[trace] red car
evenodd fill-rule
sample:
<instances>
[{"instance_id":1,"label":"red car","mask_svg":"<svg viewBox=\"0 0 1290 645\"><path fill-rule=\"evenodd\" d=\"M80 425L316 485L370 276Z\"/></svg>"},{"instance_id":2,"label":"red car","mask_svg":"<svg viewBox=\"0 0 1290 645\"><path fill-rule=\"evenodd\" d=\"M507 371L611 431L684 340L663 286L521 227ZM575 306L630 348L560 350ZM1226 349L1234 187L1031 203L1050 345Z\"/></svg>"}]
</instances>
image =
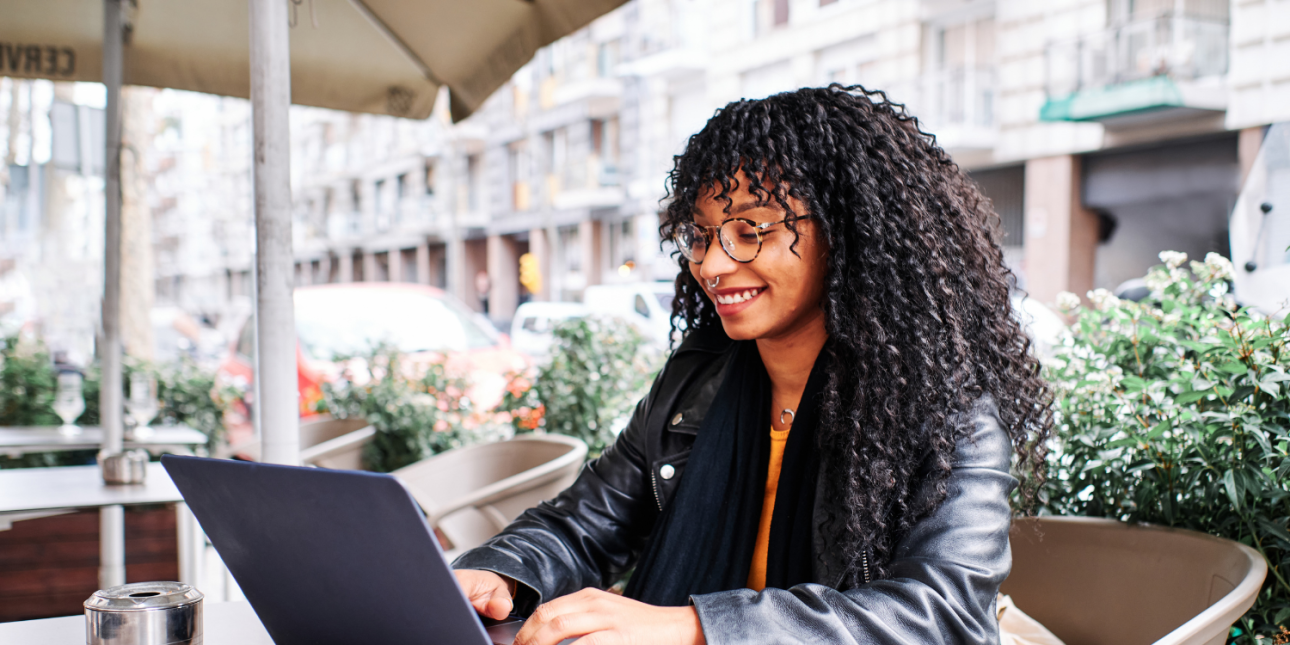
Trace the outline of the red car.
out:
<instances>
[{"instance_id":1,"label":"red car","mask_svg":"<svg viewBox=\"0 0 1290 645\"><path fill-rule=\"evenodd\" d=\"M338 356L362 355L382 341L415 358L444 357L450 371L469 379L469 397L481 409L490 409L501 401L508 374L528 369L530 359L511 349L509 339L456 298L436 288L408 283L350 283L301 287L294 291L294 309L298 339L297 354L301 417L313 415L314 404L322 398L321 384L338 378L342 369L333 360ZM231 385L249 394L253 384L253 319L247 319L217 371L217 384ZM236 404L229 420L228 440L231 445L239 445L253 437L247 397Z\"/></svg>"}]
</instances>

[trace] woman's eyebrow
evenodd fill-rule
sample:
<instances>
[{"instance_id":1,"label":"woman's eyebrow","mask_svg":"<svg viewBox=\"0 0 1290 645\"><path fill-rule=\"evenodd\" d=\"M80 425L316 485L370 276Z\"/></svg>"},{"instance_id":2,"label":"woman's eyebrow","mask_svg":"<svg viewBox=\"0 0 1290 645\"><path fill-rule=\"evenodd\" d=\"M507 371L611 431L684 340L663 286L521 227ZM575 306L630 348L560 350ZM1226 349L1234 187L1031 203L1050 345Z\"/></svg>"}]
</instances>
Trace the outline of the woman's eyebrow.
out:
<instances>
[{"instance_id":1,"label":"woman's eyebrow","mask_svg":"<svg viewBox=\"0 0 1290 645\"><path fill-rule=\"evenodd\" d=\"M730 216L740 214L751 210L762 209L781 211L783 210L772 202L764 202L748 201L732 207L727 215ZM692 217L701 217L703 214L697 209L692 212Z\"/></svg>"}]
</instances>

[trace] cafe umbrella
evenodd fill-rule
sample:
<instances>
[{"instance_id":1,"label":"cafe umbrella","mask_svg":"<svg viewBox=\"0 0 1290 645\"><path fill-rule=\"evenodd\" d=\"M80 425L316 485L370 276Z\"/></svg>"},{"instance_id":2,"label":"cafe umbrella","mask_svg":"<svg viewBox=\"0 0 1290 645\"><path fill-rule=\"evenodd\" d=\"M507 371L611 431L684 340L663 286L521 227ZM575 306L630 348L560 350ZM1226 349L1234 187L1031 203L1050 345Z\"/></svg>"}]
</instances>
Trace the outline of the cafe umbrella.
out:
<instances>
[{"instance_id":1,"label":"cafe umbrella","mask_svg":"<svg viewBox=\"0 0 1290 645\"><path fill-rule=\"evenodd\" d=\"M418 119L430 116L441 87L447 86L453 120L463 120L542 47L622 4L621 0L218 0L0 0L0 76L98 82L107 86L105 188L106 212L105 287L99 352L102 372L101 411L105 452L120 452L123 439L120 326L121 86L127 84L187 90L252 99L253 113L253 174L256 239L256 378L259 427L266 462L294 463L299 459L289 177L288 107L289 103ZM103 510L100 584L106 587L124 583L123 514L119 505Z\"/></svg>"}]
</instances>

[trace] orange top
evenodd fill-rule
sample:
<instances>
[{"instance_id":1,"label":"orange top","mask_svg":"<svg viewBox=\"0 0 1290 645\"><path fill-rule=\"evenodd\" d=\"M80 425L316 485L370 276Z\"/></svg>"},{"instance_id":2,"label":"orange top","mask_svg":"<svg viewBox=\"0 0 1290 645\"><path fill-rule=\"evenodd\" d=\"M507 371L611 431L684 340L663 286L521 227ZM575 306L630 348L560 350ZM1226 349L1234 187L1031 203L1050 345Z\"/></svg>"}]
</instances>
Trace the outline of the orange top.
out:
<instances>
[{"instance_id":1,"label":"orange top","mask_svg":"<svg viewBox=\"0 0 1290 645\"><path fill-rule=\"evenodd\" d=\"M772 426L770 457L762 510L754 552L747 583L748 588L761 592L765 587L766 570L768 555L769 536L783 455L790 430L775 430Z\"/></svg>"}]
</instances>

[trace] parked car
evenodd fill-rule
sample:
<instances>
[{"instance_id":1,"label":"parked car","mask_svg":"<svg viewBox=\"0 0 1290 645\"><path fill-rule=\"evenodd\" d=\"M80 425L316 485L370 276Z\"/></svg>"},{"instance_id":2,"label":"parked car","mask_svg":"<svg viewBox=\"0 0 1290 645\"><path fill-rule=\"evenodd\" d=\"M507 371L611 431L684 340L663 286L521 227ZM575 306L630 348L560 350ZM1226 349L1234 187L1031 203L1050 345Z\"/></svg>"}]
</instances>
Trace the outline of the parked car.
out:
<instances>
[{"instance_id":1,"label":"parked car","mask_svg":"<svg viewBox=\"0 0 1290 645\"><path fill-rule=\"evenodd\" d=\"M671 282L640 282L611 285L599 285L586 287L583 300L590 314L616 316L635 326L652 344L665 349L669 346L672 335L670 320L675 289Z\"/></svg>"},{"instance_id":2,"label":"parked car","mask_svg":"<svg viewBox=\"0 0 1290 645\"><path fill-rule=\"evenodd\" d=\"M322 397L322 384L339 378L341 370L336 358L360 355L385 342L416 360L446 359L449 370L466 377L470 383L469 398L481 409L489 409L501 401L508 374L528 368L530 359L512 349L508 338L450 294L428 286L399 283L352 283L301 287L294 290L294 309L298 341L297 350L299 398L302 417L312 416L314 406ZM217 384L235 386L247 393L229 426L229 443L234 445L252 438L250 409L253 380L254 331L253 319L247 319L217 371Z\"/></svg>"},{"instance_id":3,"label":"parked car","mask_svg":"<svg viewBox=\"0 0 1290 645\"><path fill-rule=\"evenodd\" d=\"M588 309L580 303L562 302L534 302L525 303L519 306L513 319L510 333L512 346L515 350L533 357L543 357L548 355L553 341L552 331L557 324L566 320L584 317L588 314Z\"/></svg>"}]
</instances>

